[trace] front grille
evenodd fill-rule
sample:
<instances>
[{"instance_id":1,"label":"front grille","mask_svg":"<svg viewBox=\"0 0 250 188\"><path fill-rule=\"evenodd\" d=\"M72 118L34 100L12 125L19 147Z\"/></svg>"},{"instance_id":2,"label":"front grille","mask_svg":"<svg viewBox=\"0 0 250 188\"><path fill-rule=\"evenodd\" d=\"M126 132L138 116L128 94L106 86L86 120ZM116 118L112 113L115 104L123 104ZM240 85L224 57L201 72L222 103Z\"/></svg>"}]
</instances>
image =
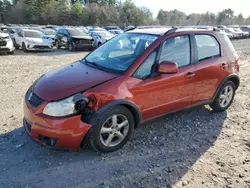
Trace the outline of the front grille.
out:
<instances>
[{"instance_id":1,"label":"front grille","mask_svg":"<svg viewBox=\"0 0 250 188\"><path fill-rule=\"evenodd\" d=\"M30 90L29 90L26 95L26 99L29 103L30 105L34 107L38 107L40 105L45 101L33 92Z\"/></svg>"},{"instance_id":2,"label":"front grille","mask_svg":"<svg viewBox=\"0 0 250 188\"><path fill-rule=\"evenodd\" d=\"M7 44L7 42L5 41L0 41L0 46L6 46Z\"/></svg>"},{"instance_id":3,"label":"front grille","mask_svg":"<svg viewBox=\"0 0 250 188\"><path fill-rule=\"evenodd\" d=\"M90 44L90 41L88 40L81 40L81 42L80 40L81 44Z\"/></svg>"},{"instance_id":4,"label":"front grille","mask_svg":"<svg viewBox=\"0 0 250 188\"><path fill-rule=\"evenodd\" d=\"M50 49L49 46L46 46L36 45L32 48L43 49Z\"/></svg>"},{"instance_id":5,"label":"front grille","mask_svg":"<svg viewBox=\"0 0 250 188\"><path fill-rule=\"evenodd\" d=\"M87 39L81 39L83 40L78 40L76 43L76 44L81 45L86 45L91 44L91 41Z\"/></svg>"}]
</instances>

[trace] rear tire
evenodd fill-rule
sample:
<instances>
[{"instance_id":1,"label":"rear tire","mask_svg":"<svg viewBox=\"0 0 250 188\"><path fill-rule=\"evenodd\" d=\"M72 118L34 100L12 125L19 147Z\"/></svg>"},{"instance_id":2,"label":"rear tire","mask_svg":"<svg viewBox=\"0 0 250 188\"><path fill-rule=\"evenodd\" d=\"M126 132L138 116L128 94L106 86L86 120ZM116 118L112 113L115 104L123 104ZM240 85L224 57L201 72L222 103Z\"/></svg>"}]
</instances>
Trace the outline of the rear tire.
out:
<instances>
[{"instance_id":1,"label":"rear tire","mask_svg":"<svg viewBox=\"0 0 250 188\"><path fill-rule=\"evenodd\" d=\"M106 110L101 116L97 117L93 117L91 124L93 125L93 126L90 131L90 143L93 149L97 151L106 153L115 151L123 147L127 142L130 138L133 132L134 128L134 119L132 114L126 107L120 106L116 106Z\"/></svg>"},{"instance_id":2,"label":"rear tire","mask_svg":"<svg viewBox=\"0 0 250 188\"><path fill-rule=\"evenodd\" d=\"M228 109L231 105L234 99L236 88L235 84L231 81L228 81L224 84L223 84L215 98L214 102L209 106L216 112L222 112Z\"/></svg>"}]
</instances>

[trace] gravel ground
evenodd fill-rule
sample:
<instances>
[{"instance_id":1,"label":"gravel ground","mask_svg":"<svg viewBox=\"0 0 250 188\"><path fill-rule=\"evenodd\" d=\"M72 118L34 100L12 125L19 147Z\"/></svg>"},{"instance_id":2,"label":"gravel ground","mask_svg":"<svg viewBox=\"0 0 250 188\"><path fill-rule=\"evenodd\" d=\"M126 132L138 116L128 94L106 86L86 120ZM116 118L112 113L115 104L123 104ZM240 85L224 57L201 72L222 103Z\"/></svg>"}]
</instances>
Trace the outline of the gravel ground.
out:
<instances>
[{"instance_id":1,"label":"gravel ground","mask_svg":"<svg viewBox=\"0 0 250 188\"><path fill-rule=\"evenodd\" d=\"M0 104L1 108L0 121L0 187L28 187L35 188L68 187L87 188L96 187L115 188L148 187L152 188L157 187L191 187L212 187L239 188L250 187L250 101L249 97L250 89L250 39L234 41L236 49L241 58L241 86L237 93L235 101L230 109L223 113L213 113L207 107L202 107L177 113L145 123L138 128L130 142L123 148L116 152L108 154L98 154L89 149L77 152L61 151L55 151L44 148L33 141L27 136L22 127L22 102L25 92L35 79L45 72L70 63L83 57L87 52L78 52L72 53L65 50L60 50L50 53L31 53L25 54L18 50L14 56L0 56L0 92Z\"/></svg>"}]
</instances>

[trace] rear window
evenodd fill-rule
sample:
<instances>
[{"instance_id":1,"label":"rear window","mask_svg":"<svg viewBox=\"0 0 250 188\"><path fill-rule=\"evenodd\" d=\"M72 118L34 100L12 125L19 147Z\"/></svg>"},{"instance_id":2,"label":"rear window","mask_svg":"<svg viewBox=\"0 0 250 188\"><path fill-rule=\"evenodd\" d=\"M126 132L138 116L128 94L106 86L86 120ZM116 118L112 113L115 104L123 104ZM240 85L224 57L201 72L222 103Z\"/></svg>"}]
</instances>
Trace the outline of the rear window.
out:
<instances>
[{"instance_id":1,"label":"rear window","mask_svg":"<svg viewBox=\"0 0 250 188\"><path fill-rule=\"evenodd\" d=\"M219 57L221 55L220 50L220 46L218 42L213 36L209 35L195 35L195 37L198 53L198 60L200 61L208 59L213 59L211 58Z\"/></svg>"}]
</instances>

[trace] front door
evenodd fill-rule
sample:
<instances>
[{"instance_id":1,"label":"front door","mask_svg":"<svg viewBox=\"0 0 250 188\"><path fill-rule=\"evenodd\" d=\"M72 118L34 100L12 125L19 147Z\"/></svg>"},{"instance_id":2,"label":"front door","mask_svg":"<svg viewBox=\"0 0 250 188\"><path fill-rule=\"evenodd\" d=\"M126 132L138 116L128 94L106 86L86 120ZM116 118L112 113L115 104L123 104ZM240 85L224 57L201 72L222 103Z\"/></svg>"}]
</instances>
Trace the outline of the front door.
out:
<instances>
[{"instance_id":1,"label":"front door","mask_svg":"<svg viewBox=\"0 0 250 188\"><path fill-rule=\"evenodd\" d=\"M142 111L142 119L144 120L148 119L181 109L187 106L191 105L193 96L194 86L194 79L195 65L191 63L191 50L190 35L183 35L168 39L164 42L158 62L168 61L173 62L177 64L179 68L178 73L172 74L159 74L155 76L147 77L147 74L150 74L150 70L153 66L152 65L155 61L156 56L157 56L155 51L151 54L139 68L135 73L134 76L142 80L131 89L131 91L133 94L136 101L139 101L140 107Z\"/></svg>"}]
</instances>

